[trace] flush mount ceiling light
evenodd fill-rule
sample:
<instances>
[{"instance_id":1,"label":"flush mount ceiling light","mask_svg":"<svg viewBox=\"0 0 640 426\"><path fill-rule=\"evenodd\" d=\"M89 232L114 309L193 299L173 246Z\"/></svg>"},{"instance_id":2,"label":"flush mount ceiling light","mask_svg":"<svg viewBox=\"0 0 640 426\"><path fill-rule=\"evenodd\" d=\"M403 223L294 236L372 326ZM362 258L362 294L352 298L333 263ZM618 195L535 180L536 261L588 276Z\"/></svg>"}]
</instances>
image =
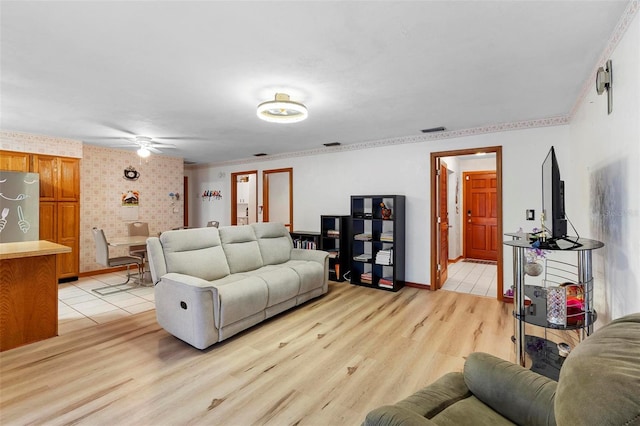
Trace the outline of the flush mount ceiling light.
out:
<instances>
[{"instance_id":1,"label":"flush mount ceiling light","mask_svg":"<svg viewBox=\"0 0 640 426\"><path fill-rule=\"evenodd\" d=\"M275 100L263 102L257 106L257 116L261 119L269 122L280 123L294 123L306 120L308 113L306 106L297 102L291 101L288 94L280 93L275 93Z\"/></svg>"}]
</instances>

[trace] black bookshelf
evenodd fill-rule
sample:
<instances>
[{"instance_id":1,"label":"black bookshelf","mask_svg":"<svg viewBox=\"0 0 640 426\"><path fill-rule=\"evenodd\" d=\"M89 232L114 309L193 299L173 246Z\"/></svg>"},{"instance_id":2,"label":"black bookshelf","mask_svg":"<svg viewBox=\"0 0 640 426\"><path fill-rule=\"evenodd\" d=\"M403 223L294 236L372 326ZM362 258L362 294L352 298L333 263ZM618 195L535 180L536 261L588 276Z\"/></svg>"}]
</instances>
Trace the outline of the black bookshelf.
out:
<instances>
[{"instance_id":1,"label":"black bookshelf","mask_svg":"<svg viewBox=\"0 0 640 426\"><path fill-rule=\"evenodd\" d=\"M351 284L392 291L397 291L405 285L405 195L365 195L363 196L351 196L351 225L349 242L350 260L350 280Z\"/></svg>"},{"instance_id":2,"label":"black bookshelf","mask_svg":"<svg viewBox=\"0 0 640 426\"><path fill-rule=\"evenodd\" d=\"M294 231L289 233L293 241L294 248L306 249L315 250L320 249L320 233L311 231Z\"/></svg>"},{"instance_id":3,"label":"black bookshelf","mask_svg":"<svg viewBox=\"0 0 640 426\"><path fill-rule=\"evenodd\" d=\"M344 276L349 270L349 258L350 219L350 215L321 215L321 249L325 251L329 252L329 279L335 281L344 281Z\"/></svg>"}]
</instances>

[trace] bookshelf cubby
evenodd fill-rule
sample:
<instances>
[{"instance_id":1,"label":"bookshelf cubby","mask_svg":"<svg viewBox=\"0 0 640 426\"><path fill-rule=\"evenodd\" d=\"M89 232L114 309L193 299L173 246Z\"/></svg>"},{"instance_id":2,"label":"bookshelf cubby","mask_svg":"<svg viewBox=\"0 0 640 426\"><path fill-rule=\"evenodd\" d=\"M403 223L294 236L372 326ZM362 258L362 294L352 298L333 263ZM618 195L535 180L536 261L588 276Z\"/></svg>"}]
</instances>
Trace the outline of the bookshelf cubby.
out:
<instances>
[{"instance_id":1,"label":"bookshelf cubby","mask_svg":"<svg viewBox=\"0 0 640 426\"><path fill-rule=\"evenodd\" d=\"M359 195L351 197L351 225L349 242L350 260L350 280L351 284L392 291L397 291L404 286L405 280L405 195Z\"/></svg>"},{"instance_id":2,"label":"bookshelf cubby","mask_svg":"<svg viewBox=\"0 0 640 426\"><path fill-rule=\"evenodd\" d=\"M350 216L346 215L321 215L321 249L325 251L329 252L329 279L335 281L344 281L344 275L349 269L349 258Z\"/></svg>"}]
</instances>

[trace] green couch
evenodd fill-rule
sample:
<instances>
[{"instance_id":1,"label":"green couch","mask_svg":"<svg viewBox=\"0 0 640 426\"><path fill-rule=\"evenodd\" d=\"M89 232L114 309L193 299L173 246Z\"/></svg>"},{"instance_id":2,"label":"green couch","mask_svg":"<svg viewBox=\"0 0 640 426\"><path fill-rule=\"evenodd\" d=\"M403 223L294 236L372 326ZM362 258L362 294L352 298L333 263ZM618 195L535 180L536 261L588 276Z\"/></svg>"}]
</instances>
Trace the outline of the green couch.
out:
<instances>
[{"instance_id":1,"label":"green couch","mask_svg":"<svg viewBox=\"0 0 640 426\"><path fill-rule=\"evenodd\" d=\"M614 320L580 343L566 359L557 382L517 365L485 353L473 353L467 359L463 372L449 373L430 385L394 405L380 407L368 413L364 422L364 426L401 425L496 425L509 424L532 425L640 425L640 312Z\"/></svg>"}]
</instances>

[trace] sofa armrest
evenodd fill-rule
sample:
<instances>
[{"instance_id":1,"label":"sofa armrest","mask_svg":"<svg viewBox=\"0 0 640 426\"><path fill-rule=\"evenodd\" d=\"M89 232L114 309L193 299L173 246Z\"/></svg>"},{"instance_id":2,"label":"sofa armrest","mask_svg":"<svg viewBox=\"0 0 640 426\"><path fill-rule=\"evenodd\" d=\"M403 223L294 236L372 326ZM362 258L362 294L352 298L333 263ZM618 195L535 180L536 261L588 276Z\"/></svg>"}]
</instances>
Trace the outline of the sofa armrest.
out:
<instances>
[{"instance_id":1,"label":"sofa armrest","mask_svg":"<svg viewBox=\"0 0 640 426\"><path fill-rule=\"evenodd\" d=\"M325 251L319 250L312 250L293 248L291 252L291 260L300 260L315 261L323 265L325 264L325 261L328 257L329 253Z\"/></svg>"},{"instance_id":2,"label":"sofa armrest","mask_svg":"<svg viewBox=\"0 0 640 426\"><path fill-rule=\"evenodd\" d=\"M429 425L434 425L437 424L413 411L396 405L387 405L375 409L369 412L366 416L362 426L406 426Z\"/></svg>"},{"instance_id":3,"label":"sofa armrest","mask_svg":"<svg viewBox=\"0 0 640 426\"><path fill-rule=\"evenodd\" d=\"M495 411L517 424L555 424L554 403L557 382L510 362L485 353L476 352L471 354L466 361L463 374L465 382L470 391L480 400Z\"/></svg>"},{"instance_id":4,"label":"sofa armrest","mask_svg":"<svg viewBox=\"0 0 640 426\"><path fill-rule=\"evenodd\" d=\"M172 283L177 283L188 286L193 287L211 290L211 289L215 289L211 282L194 276L178 273L167 273L161 277L161 281L162 280Z\"/></svg>"},{"instance_id":5,"label":"sofa armrest","mask_svg":"<svg viewBox=\"0 0 640 426\"><path fill-rule=\"evenodd\" d=\"M147 255L153 283L156 284L160 281L161 277L167 273L166 262L164 257L164 253L159 237L151 237L147 239L146 247L147 245Z\"/></svg>"}]
</instances>

